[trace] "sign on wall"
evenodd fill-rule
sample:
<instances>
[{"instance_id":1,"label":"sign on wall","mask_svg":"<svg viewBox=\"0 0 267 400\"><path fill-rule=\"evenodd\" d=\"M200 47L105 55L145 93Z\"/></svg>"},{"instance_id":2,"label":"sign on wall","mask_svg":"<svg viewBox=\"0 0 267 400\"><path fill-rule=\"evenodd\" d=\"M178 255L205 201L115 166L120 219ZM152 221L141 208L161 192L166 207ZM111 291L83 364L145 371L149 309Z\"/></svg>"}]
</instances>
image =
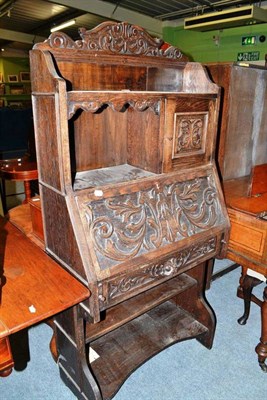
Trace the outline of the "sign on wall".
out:
<instances>
[{"instance_id":1,"label":"sign on wall","mask_svg":"<svg viewBox=\"0 0 267 400\"><path fill-rule=\"evenodd\" d=\"M242 46L251 45L255 45L256 43L256 36L251 35L249 36L243 36L242 39Z\"/></svg>"},{"instance_id":2,"label":"sign on wall","mask_svg":"<svg viewBox=\"0 0 267 400\"><path fill-rule=\"evenodd\" d=\"M239 52L237 56L237 61L258 61L260 57L260 53L259 51L256 51L252 52Z\"/></svg>"}]
</instances>

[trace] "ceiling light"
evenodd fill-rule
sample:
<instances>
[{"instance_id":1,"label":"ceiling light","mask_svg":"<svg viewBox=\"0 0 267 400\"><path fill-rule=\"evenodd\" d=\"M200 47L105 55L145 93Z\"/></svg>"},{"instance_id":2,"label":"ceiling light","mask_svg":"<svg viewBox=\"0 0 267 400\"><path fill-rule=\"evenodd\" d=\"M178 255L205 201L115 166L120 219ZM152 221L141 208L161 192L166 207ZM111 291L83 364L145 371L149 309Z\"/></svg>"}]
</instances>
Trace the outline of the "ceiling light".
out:
<instances>
[{"instance_id":1,"label":"ceiling light","mask_svg":"<svg viewBox=\"0 0 267 400\"><path fill-rule=\"evenodd\" d=\"M75 19L71 20L67 22L61 24L52 28L51 28L50 32L53 32L64 29L64 28L74 25L76 21L74 20Z\"/></svg>"}]
</instances>

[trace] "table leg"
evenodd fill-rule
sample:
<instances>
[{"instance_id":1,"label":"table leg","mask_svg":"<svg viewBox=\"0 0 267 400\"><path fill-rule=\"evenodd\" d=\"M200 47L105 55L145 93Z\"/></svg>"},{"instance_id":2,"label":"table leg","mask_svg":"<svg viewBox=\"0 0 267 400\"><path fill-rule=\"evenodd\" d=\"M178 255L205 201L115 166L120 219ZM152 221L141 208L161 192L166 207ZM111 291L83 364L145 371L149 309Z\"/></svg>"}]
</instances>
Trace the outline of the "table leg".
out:
<instances>
[{"instance_id":1,"label":"table leg","mask_svg":"<svg viewBox=\"0 0 267 400\"><path fill-rule=\"evenodd\" d=\"M31 190L30 181L24 181L25 198L25 200L23 202L23 204L27 204L31 198Z\"/></svg>"},{"instance_id":2,"label":"table leg","mask_svg":"<svg viewBox=\"0 0 267 400\"><path fill-rule=\"evenodd\" d=\"M261 283L262 283L262 281L254 277L247 275L241 277L240 284L240 288L239 286L238 293L241 289L242 294L237 294L244 299L244 314L238 319L238 323L242 325L245 325L249 316L250 310L250 306L252 298L252 291L254 287ZM253 296L254 302L255 300ZM261 302L258 303L261 304Z\"/></svg>"},{"instance_id":3,"label":"table leg","mask_svg":"<svg viewBox=\"0 0 267 400\"><path fill-rule=\"evenodd\" d=\"M0 184L0 193L2 205L3 212L4 216L7 212L6 194L5 180L3 179L1 179Z\"/></svg>"},{"instance_id":4,"label":"table leg","mask_svg":"<svg viewBox=\"0 0 267 400\"><path fill-rule=\"evenodd\" d=\"M5 377L9 375L12 371L14 364L13 358L8 337L6 337L0 339L0 377Z\"/></svg>"},{"instance_id":5,"label":"table leg","mask_svg":"<svg viewBox=\"0 0 267 400\"><path fill-rule=\"evenodd\" d=\"M256 347L256 352L258 355L259 364L263 371L267 373L267 366L265 363L265 361L267 357L267 285L264 290L263 297L263 301L261 307L261 335L260 342Z\"/></svg>"}]
</instances>

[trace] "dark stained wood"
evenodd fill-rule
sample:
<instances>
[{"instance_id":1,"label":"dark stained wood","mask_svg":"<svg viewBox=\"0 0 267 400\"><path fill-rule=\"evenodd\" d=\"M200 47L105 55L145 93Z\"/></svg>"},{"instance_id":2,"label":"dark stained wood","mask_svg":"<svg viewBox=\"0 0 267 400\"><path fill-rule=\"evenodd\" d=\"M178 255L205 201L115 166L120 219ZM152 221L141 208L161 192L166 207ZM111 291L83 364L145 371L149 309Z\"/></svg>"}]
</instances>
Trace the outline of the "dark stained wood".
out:
<instances>
[{"instance_id":1,"label":"dark stained wood","mask_svg":"<svg viewBox=\"0 0 267 400\"><path fill-rule=\"evenodd\" d=\"M191 315L176 307L172 302L168 301L154 308L147 313L140 316L122 327L118 333L114 331L99 339L92 342L91 346L100 357L91 364L95 375L102 389L103 398L107 399L113 396L117 391L121 384L122 379L125 380L130 374L134 370L146 360L158 353L165 347L167 342L169 347L170 345L187 338L197 337L206 333L206 328L195 320Z\"/></svg>"},{"instance_id":2,"label":"dark stained wood","mask_svg":"<svg viewBox=\"0 0 267 400\"><path fill-rule=\"evenodd\" d=\"M87 324L86 331L86 340L89 342L117 328L134 319L140 315L175 296L177 293L185 291L196 284L196 281L185 274L183 274L175 278L153 288L132 298L126 302L123 302L107 310L105 314L105 318L97 324Z\"/></svg>"},{"instance_id":3,"label":"dark stained wood","mask_svg":"<svg viewBox=\"0 0 267 400\"><path fill-rule=\"evenodd\" d=\"M267 344L266 346L267 340L267 287L265 287L263 295L263 301L261 305L261 332L260 343L256 346L256 351L258 355L259 364L264 372L267 372L266 360L267 358Z\"/></svg>"},{"instance_id":4,"label":"dark stained wood","mask_svg":"<svg viewBox=\"0 0 267 400\"><path fill-rule=\"evenodd\" d=\"M242 325L245 325L249 316L250 312L250 307L251 301L253 301L260 306L261 306L262 302L257 297L252 295L252 291L255 286L259 285L262 281L256 278L249 275L245 275L241 277L237 295L240 297L244 299L244 314L238 319L238 323Z\"/></svg>"},{"instance_id":5,"label":"dark stained wood","mask_svg":"<svg viewBox=\"0 0 267 400\"><path fill-rule=\"evenodd\" d=\"M91 31L80 30L81 40L76 42L61 32L54 33L43 43L36 44L30 54L33 109L46 251L78 279L88 285L92 295L88 300L56 317L55 321L60 371L62 378L78 398L107 399L114 394L133 369L165 347L177 341L198 336L200 342L208 348L212 345L215 323L212 312L201 296L204 289L205 261L217 255L225 255L229 228L229 221L214 159L220 95L218 86L210 81L203 67L197 63L192 63L176 48L161 49L162 41L149 36L142 28L125 23L105 22ZM104 348L104 356L94 364L88 361L84 346L93 342ZM125 350L111 349L115 335L119 341L125 340ZM135 347L140 349L128 358L123 369L125 353ZM154 324L159 330L161 339L157 341L157 333L151 328ZM127 339L125 334L133 329L135 333ZM191 276L191 269L199 271ZM148 324L153 315L154 322Z\"/></svg>"},{"instance_id":6,"label":"dark stained wood","mask_svg":"<svg viewBox=\"0 0 267 400\"><path fill-rule=\"evenodd\" d=\"M203 290L204 281L203 279L204 263L190 270L191 277L186 273L145 293L106 311L103 316L103 321L97 324L87 326L86 339L88 346L94 350L100 357L89 361L89 370L85 369L83 364L85 355L81 354L83 347L80 341L83 336L79 329L80 320L77 316L77 311L71 309L57 316L55 323L57 330L58 345L60 349L59 365L62 378L78 398L80 393L77 388L82 382L86 373L94 390L93 399L110 398L115 394L130 373L149 358L170 345L184 339L194 337L207 347L211 348L213 337L211 326L215 329L214 314L200 294ZM74 372L74 368L79 364L79 378ZM78 346L69 346L70 338ZM170 293L166 292L167 286L171 289ZM102 397L98 396L100 387ZM64 374L66 367L69 375ZM67 367L70 362L72 369ZM151 301L155 305L151 308ZM170 294L175 296L169 299Z\"/></svg>"}]
</instances>

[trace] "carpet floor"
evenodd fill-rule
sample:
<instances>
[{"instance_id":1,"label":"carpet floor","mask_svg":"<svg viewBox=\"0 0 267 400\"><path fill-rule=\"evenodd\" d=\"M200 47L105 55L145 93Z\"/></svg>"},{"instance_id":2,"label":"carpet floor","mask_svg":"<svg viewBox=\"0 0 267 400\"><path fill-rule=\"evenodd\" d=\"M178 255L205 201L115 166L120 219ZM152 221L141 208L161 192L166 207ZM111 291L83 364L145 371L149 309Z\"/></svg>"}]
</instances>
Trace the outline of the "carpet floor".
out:
<instances>
[{"instance_id":1,"label":"carpet floor","mask_svg":"<svg viewBox=\"0 0 267 400\"><path fill-rule=\"evenodd\" d=\"M240 274L240 267L214 281L206 294L208 300L216 314L217 323L213 348L208 350L195 340L189 340L173 345L148 361L134 372L126 381L113 399L118 400L252 400L267 400L267 374L263 372L258 365L257 356L254 350L259 341L261 325L260 320L260 308L252 303L250 318L245 326L241 326L236 322L243 312L243 302L235 296ZM49 352L49 343L51 336L51 329L45 324L41 324L29 329L29 337L30 359L25 368L20 371L16 369L8 378L0 378L0 400L75 400L74 396L60 379L58 369ZM254 293L262 297L263 284L254 289Z\"/></svg>"}]
</instances>

